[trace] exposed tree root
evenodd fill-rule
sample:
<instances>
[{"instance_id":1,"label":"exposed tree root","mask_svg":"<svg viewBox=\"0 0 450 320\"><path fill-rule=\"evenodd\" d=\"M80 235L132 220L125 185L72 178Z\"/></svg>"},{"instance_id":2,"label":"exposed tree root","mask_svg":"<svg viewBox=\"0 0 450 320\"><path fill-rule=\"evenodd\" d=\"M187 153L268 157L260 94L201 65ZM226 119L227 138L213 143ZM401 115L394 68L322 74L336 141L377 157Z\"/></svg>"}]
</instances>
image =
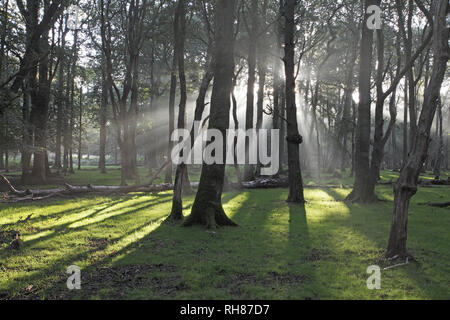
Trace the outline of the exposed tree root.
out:
<instances>
[{"instance_id":1,"label":"exposed tree root","mask_svg":"<svg viewBox=\"0 0 450 320\"><path fill-rule=\"evenodd\" d=\"M239 226L228 217L227 217L221 205L209 202L207 207L194 209L191 214L184 222L181 226L187 227L195 225L199 225L204 226L209 229L214 229L221 226ZM206 214L201 214L203 213L195 210L206 210Z\"/></svg>"},{"instance_id":2,"label":"exposed tree root","mask_svg":"<svg viewBox=\"0 0 450 320\"><path fill-rule=\"evenodd\" d=\"M369 199L364 199L353 189L351 193L345 198L345 201L348 201L354 203L360 203L365 204L370 203L374 203L378 201L383 201L379 199L375 196L367 198Z\"/></svg>"}]
</instances>

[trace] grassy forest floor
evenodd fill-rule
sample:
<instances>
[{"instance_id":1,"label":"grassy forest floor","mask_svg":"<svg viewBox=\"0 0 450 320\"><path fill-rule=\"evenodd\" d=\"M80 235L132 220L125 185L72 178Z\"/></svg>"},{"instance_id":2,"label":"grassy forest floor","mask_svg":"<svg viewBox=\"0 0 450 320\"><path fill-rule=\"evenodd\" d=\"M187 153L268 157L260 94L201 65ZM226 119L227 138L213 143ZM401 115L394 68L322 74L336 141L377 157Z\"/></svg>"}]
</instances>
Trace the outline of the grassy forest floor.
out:
<instances>
[{"instance_id":1,"label":"grassy forest floor","mask_svg":"<svg viewBox=\"0 0 450 320\"><path fill-rule=\"evenodd\" d=\"M412 201L409 217L408 247L415 259L407 265L381 271L381 290L367 290L367 266L376 265L383 267L389 265L382 258L387 242L392 214L393 199L392 186L382 184L376 188L381 201L375 204L365 205L347 203L342 200L350 192L351 178L324 177L323 183L331 185L340 184L341 188L305 188L306 206L288 205L285 201L288 190L280 189L225 192L223 199L225 211L240 227L236 228L221 228L213 231L198 227L186 228L161 223L171 210L171 191L155 194L132 194L124 196L88 196L77 198L18 204L0 204L0 299L287 299L450 299L450 209L429 207L426 203L449 201L449 187L421 188ZM120 176L119 170L110 170L108 175L101 175L93 168L84 169L67 179L72 184L116 184ZM82 270L82 289L70 291L66 288L66 268L77 264ZM22 249L14 250L9 247L11 230L21 231L24 242ZM193 200L193 195L184 198L184 214L188 216ZM397 178L397 173L384 171L382 177L385 181ZM306 184L318 184L313 178L307 178ZM432 179L432 175L425 175L424 179Z\"/></svg>"}]
</instances>

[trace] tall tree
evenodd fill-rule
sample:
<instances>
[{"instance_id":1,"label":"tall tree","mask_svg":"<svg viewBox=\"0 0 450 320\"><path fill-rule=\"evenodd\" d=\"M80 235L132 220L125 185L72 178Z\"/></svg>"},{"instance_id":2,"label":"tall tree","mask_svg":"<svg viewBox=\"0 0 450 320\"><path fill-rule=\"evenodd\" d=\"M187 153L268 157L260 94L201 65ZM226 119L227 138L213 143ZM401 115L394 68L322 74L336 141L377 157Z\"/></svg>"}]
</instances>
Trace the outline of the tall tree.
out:
<instances>
[{"instance_id":1,"label":"tall tree","mask_svg":"<svg viewBox=\"0 0 450 320\"><path fill-rule=\"evenodd\" d=\"M63 123L65 99L64 98L64 82L65 60L66 54L65 50L66 42L66 35L68 31L67 24L68 15L62 15L60 19L59 34L59 63L57 91L56 102L57 106L56 141L55 160L54 167L58 170L62 169L61 156L62 139L63 131Z\"/></svg>"},{"instance_id":2,"label":"tall tree","mask_svg":"<svg viewBox=\"0 0 450 320\"><path fill-rule=\"evenodd\" d=\"M119 70L118 66L115 70L113 60L115 56L112 51L113 41L117 35L117 29L112 27L112 22L115 8L111 8L112 3L100 0L100 20L101 26L102 48L106 63L106 73L109 96L113 111L113 116L117 132L116 136L121 153L121 185L126 185L126 179L131 178L135 178L137 183L139 182L139 176L137 168L136 132L138 109L139 69L139 60L144 38L145 20L148 2L147 0L130 0L128 4L122 4L119 9L121 19L119 23L125 36L123 46L125 49L122 58L122 66L125 68L121 91L116 83L113 74Z\"/></svg>"},{"instance_id":3,"label":"tall tree","mask_svg":"<svg viewBox=\"0 0 450 320\"><path fill-rule=\"evenodd\" d=\"M247 24L247 32L249 40L248 43L248 74L247 89L246 112L246 122L245 129L250 130L254 128L254 92L256 80L256 67L258 35L259 30L258 7L258 0L251 0L251 8L249 9L250 25ZM249 164L249 147L250 141L245 141L245 158L244 175L243 180L248 181L253 180L255 176L254 167L253 165Z\"/></svg>"},{"instance_id":4,"label":"tall tree","mask_svg":"<svg viewBox=\"0 0 450 320\"><path fill-rule=\"evenodd\" d=\"M5 80L4 63L6 56L6 40L8 31L9 11L9 0L5 0L1 2L2 6L1 15L2 27L0 37L0 84ZM5 164L3 154L7 157L8 152L6 144L6 137L5 133L7 129L6 121L3 121L3 124L0 128L0 170L5 169ZM6 117L6 114L0 109L0 117ZM6 161L6 169L8 166L8 161ZM5 118L1 119L5 120Z\"/></svg>"},{"instance_id":5,"label":"tall tree","mask_svg":"<svg viewBox=\"0 0 450 320\"><path fill-rule=\"evenodd\" d=\"M178 64L180 87L180 98L179 107L177 129L185 129L186 103L187 99L185 70L184 61L185 36L186 24L186 7L185 0L179 0L178 3L175 15L175 20L174 24L175 28L175 40L177 43L176 60ZM185 163L177 164L176 172L172 205L172 209L168 219L174 221L178 221L183 219L182 209L182 194L184 177L187 173L187 168Z\"/></svg>"},{"instance_id":6,"label":"tall tree","mask_svg":"<svg viewBox=\"0 0 450 320\"><path fill-rule=\"evenodd\" d=\"M384 148L387 141L395 124L396 118L396 113L394 101L390 104L390 114L391 118L386 132L384 134L384 120L383 113L385 100L391 95L395 98L396 89L401 79L415 63L416 59L420 56L431 40L431 33L424 39L419 47L413 55L407 57L405 61L405 65L402 69L398 58L397 61L397 71L386 91L385 92L383 83L385 71L384 50L384 32L381 28L377 32L377 66L376 83L375 126L371 157L369 160L370 141L370 123L371 119L370 110L371 101L370 94L370 85L371 65L370 61L366 71L361 64L360 69L360 109L358 115L358 122L357 155L357 169L355 179L355 186L348 199L355 201L368 202L376 201L375 187L378 180L384 155ZM361 80L361 72L364 70L364 78ZM399 59L400 51L397 46L397 55ZM361 63L363 60L363 53L361 50ZM358 136L363 133L364 140ZM372 56L371 44L369 50ZM368 29L366 24L363 28ZM369 141L365 141L368 136ZM398 15L401 16L400 10Z\"/></svg>"},{"instance_id":7,"label":"tall tree","mask_svg":"<svg viewBox=\"0 0 450 320\"><path fill-rule=\"evenodd\" d=\"M234 37L233 26L235 18L236 0L218 0L215 9L215 49L214 80L211 101L209 128L219 130L224 138L226 135L226 131L229 127L230 115L230 99L234 69ZM237 225L227 217L223 209L221 196L222 197L225 173L226 142L225 142L223 148L223 159L222 164L203 164L202 169L199 186L192 209L191 214L183 224L187 226L198 224L212 228L225 225L233 226Z\"/></svg>"},{"instance_id":8,"label":"tall tree","mask_svg":"<svg viewBox=\"0 0 450 320\"><path fill-rule=\"evenodd\" d=\"M285 46L285 54L284 58L286 83L285 87L286 91L286 118L288 119L287 126L288 157L289 179L289 193L287 201L297 203L303 203L304 201L302 174L301 174L299 149L300 145L303 141L302 137L299 133L297 119L297 109L295 99L295 77L294 73L295 63L295 43L294 39L295 21L295 16L296 0L286 0L284 4L284 8L283 12L285 20L284 36Z\"/></svg>"},{"instance_id":9,"label":"tall tree","mask_svg":"<svg viewBox=\"0 0 450 320\"><path fill-rule=\"evenodd\" d=\"M421 1L417 1L418 6L425 14L428 20L432 25L433 34L432 47L434 58L432 72L428 85L425 89L422 110L420 114L416 135L413 139L414 143L411 147L411 151L405 164L402 169L398 180L394 187L394 209L392 221L386 256L390 258L400 257L402 258L408 255L406 247L408 216L408 211L410 200L417 191L418 178L427 156L427 152L430 140L430 132L435 113L439 103L441 86L444 78L448 61L450 57L450 48L448 44L450 33L450 29L447 23L449 15L449 5L447 0L436 0L433 5L433 10L429 11L424 7Z\"/></svg>"},{"instance_id":10,"label":"tall tree","mask_svg":"<svg viewBox=\"0 0 450 320\"><path fill-rule=\"evenodd\" d=\"M25 20L27 38L26 51L22 59L20 68L11 87L11 92L16 92L24 84L24 80L27 79L26 85L29 91L25 95L30 94L24 101L27 100L27 104L24 103L24 116L25 126L33 130L34 138L34 150L33 165L31 177L28 176L28 154L25 158L25 165L22 174L22 181L25 182L32 178L33 182L40 183L45 183L47 179L47 138L49 105L50 95L50 86L55 72L52 68L53 51L51 54L48 34L54 23L58 18L62 9L61 1L54 1L44 0L42 4L40 1L28 1L26 6L21 0L17 0L17 4L21 14ZM27 136L24 140L27 144L31 142L31 131L25 130L24 134ZM40 22L39 20L41 11L45 12Z\"/></svg>"},{"instance_id":11,"label":"tall tree","mask_svg":"<svg viewBox=\"0 0 450 320\"><path fill-rule=\"evenodd\" d=\"M367 22L370 16L367 12L367 8L372 5L380 6L381 0L365 0L364 5L364 17L362 25L362 35L360 47L359 82L359 95L358 114L356 131L355 170L355 179L354 188L347 199L355 201L361 201L363 202L372 201L370 192L368 189L367 179L370 173L369 163L370 141L370 124L371 86L370 82L372 69L373 41L373 30L368 27Z\"/></svg>"},{"instance_id":12,"label":"tall tree","mask_svg":"<svg viewBox=\"0 0 450 320\"><path fill-rule=\"evenodd\" d=\"M105 70L105 61L103 53L102 54L101 75L102 87L101 100L99 114L100 131L99 152L99 169L102 174L107 174L106 167L106 155L107 133L107 115L108 95L108 91Z\"/></svg>"},{"instance_id":13,"label":"tall tree","mask_svg":"<svg viewBox=\"0 0 450 320\"><path fill-rule=\"evenodd\" d=\"M167 167L165 175L165 183L172 183L172 172L173 168L171 156L171 152L173 147L173 143L170 136L174 130L175 118L175 104L177 81L178 57L178 52L180 51L179 44L180 44L178 32L179 32L178 23L179 25L178 16L179 13L178 8L175 11L173 24L174 36L174 41L173 56L171 73L170 80L169 107L168 105L169 113L169 135L168 150L167 155L169 160L169 164Z\"/></svg>"}]
</instances>

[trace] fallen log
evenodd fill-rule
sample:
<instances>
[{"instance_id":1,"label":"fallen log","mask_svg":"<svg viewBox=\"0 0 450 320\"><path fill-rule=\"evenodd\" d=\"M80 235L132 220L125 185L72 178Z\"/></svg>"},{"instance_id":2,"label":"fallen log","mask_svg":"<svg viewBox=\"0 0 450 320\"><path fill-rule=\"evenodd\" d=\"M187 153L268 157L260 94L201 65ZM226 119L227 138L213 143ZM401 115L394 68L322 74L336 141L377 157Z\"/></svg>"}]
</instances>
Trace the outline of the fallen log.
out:
<instances>
[{"instance_id":1,"label":"fallen log","mask_svg":"<svg viewBox=\"0 0 450 320\"><path fill-rule=\"evenodd\" d=\"M257 189L278 188L284 188L289 186L289 183L287 178L262 178L252 181L243 182L239 185L238 183L232 184L232 186L245 188L246 189Z\"/></svg>"},{"instance_id":2,"label":"fallen log","mask_svg":"<svg viewBox=\"0 0 450 320\"><path fill-rule=\"evenodd\" d=\"M40 190L29 190L21 191L14 188L14 187L5 176L0 175L0 181L7 185L10 194L6 194L2 202L10 202L33 201L43 200L58 196L70 196L88 194L108 195L117 194L126 194L135 192L154 193L173 190L173 184L165 184L153 185L153 183L159 176L159 175L168 164L167 161L151 178L147 183L129 186L96 186L92 185L82 186L76 186L65 183L63 188ZM251 181L236 183L229 183L225 186L227 190L252 189L262 189L287 188L289 184L287 177L283 176L275 178L261 178ZM447 180L438 181L429 180L427 181L421 181L421 186L426 187L439 187L446 184ZM315 184L313 185L304 185L304 188L349 188L352 186L336 185L321 185ZM450 203L447 202L443 203L428 204L437 207L447 207ZM191 185L192 188L197 188L199 183L194 181ZM379 183L382 184L391 184L396 182L390 181Z\"/></svg>"},{"instance_id":3,"label":"fallen log","mask_svg":"<svg viewBox=\"0 0 450 320\"><path fill-rule=\"evenodd\" d=\"M68 194L83 194L88 193L107 194L105 195L114 194L125 194L135 192L148 192L148 193L165 191L173 190L173 184L169 183L165 184L154 185L150 185L144 184L145 185L125 186L126 187L118 186L95 186L91 185L83 186L73 186L66 183L65 186L67 188L67 192L62 192ZM199 183L190 183L193 187Z\"/></svg>"},{"instance_id":4,"label":"fallen log","mask_svg":"<svg viewBox=\"0 0 450 320\"><path fill-rule=\"evenodd\" d=\"M0 201L0 202L7 203L25 202L38 201L44 200L55 197L64 197L64 195L60 193L52 193L54 194L50 194L43 196L34 197L32 194L28 196L24 197L10 197L6 200L4 201Z\"/></svg>"},{"instance_id":5,"label":"fallen log","mask_svg":"<svg viewBox=\"0 0 450 320\"><path fill-rule=\"evenodd\" d=\"M83 186L73 186L67 183L64 184L64 188L60 188L40 190L32 190L28 189L24 191L17 190L4 175L0 174L0 182L6 185L11 195L6 194L1 202L12 202L33 201L44 200L55 196L74 195L89 193L100 193L107 194L120 193L124 194L134 192L159 192L173 189L172 184L153 185L153 183L159 176L164 169L169 163L167 160L150 179L147 183L130 186L95 186L91 185Z\"/></svg>"},{"instance_id":6,"label":"fallen log","mask_svg":"<svg viewBox=\"0 0 450 320\"><path fill-rule=\"evenodd\" d=\"M450 206L450 200L449 202L435 203L427 203L427 205L434 207L440 207L442 208Z\"/></svg>"},{"instance_id":7,"label":"fallen log","mask_svg":"<svg viewBox=\"0 0 450 320\"><path fill-rule=\"evenodd\" d=\"M433 185L440 186L446 186L450 185L450 178L446 180L439 179L429 180L419 180L419 184L423 186Z\"/></svg>"},{"instance_id":8,"label":"fallen log","mask_svg":"<svg viewBox=\"0 0 450 320\"><path fill-rule=\"evenodd\" d=\"M394 184L394 182L392 179L388 181L378 181L378 184L381 185L390 185Z\"/></svg>"},{"instance_id":9,"label":"fallen log","mask_svg":"<svg viewBox=\"0 0 450 320\"><path fill-rule=\"evenodd\" d=\"M435 185L450 185L450 178L446 179L448 180L436 179L431 181L432 184Z\"/></svg>"},{"instance_id":10,"label":"fallen log","mask_svg":"<svg viewBox=\"0 0 450 320\"><path fill-rule=\"evenodd\" d=\"M15 195L21 196L25 196L31 194L30 190L20 191L14 188L14 187L6 177L2 174L0 174L0 182L2 182L6 185L9 190L9 192Z\"/></svg>"}]
</instances>

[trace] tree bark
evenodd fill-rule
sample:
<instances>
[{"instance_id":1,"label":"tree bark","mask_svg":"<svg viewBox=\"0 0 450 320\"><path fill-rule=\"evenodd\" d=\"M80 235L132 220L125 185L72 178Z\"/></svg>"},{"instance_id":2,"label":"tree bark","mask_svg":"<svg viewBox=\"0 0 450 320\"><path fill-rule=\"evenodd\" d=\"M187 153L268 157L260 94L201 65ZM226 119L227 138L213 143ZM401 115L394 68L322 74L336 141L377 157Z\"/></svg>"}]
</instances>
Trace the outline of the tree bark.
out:
<instances>
[{"instance_id":1,"label":"tree bark","mask_svg":"<svg viewBox=\"0 0 450 320\"><path fill-rule=\"evenodd\" d=\"M342 116L340 129L343 148L341 152L341 171L344 171L346 167L346 154L348 135L350 131L351 123L351 111L353 100L353 96L352 98L354 87L353 83L354 75L354 69L356 62L358 45L358 41L355 40L353 43L352 48L350 52L350 57L348 61L348 67L346 77L345 87L344 92L344 100Z\"/></svg>"},{"instance_id":2,"label":"tree bark","mask_svg":"<svg viewBox=\"0 0 450 320\"><path fill-rule=\"evenodd\" d=\"M216 2L215 15L215 54L214 81L211 102L211 107L209 125L209 129L218 129L224 137L229 126L230 100L234 67L234 38L233 25L235 17L236 0L219 0ZM226 143L224 143L223 154L223 164L203 164L199 186L192 209L191 214L185 221L184 226L189 226L197 224L203 225L209 228L213 228L224 225L235 226L236 224L227 217L223 209L221 198L223 189L225 173Z\"/></svg>"},{"instance_id":3,"label":"tree bark","mask_svg":"<svg viewBox=\"0 0 450 320\"><path fill-rule=\"evenodd\" d=\"M79 132L78 141L78 166L78 171L81 170L82 150L82 113L83 109L82 104L82 94L83 96L82 86L80 86L79 97L79 118L78 128Z\"/></svg>"},{"instance_id":4,"label":"tree bark","mask_svg":"<svg viewBox=\"0 0 450 320\"><path fill-rule=\"evenodd\" d=\"M47 52L49 48L48 39L48 32L42 34L40 44L38 51L43 57L39 62L38 70L39 76L36 87L32 88L32 105L30 118L34 128L35 144L32 173L31 173L33 182L39 184L45 184L47 177L46 164L45 159L47 151L47 129L49 107L50 91L49 66L49 57ZM44 10L48 10L47 6Z\"/></svg>"},{"instance_id":5,"label":"tree bark","mask_svg":"<svg viewBox=\"0 0 450 320\"><path fill-rule=\"evenodd\" d=\"M407 107L408 99L407 78L406 76L404 82L404 97L403 118L403 151L402 155L403 155L402 161L402 165L405 165L406 163L407 158L408 154L408 111Z\"/></svg>"},{"instance_id":6,"label":"tree bark","mask_svg":"<svg viewBox=\"0 0 450 320\"><path fill-rule=\"evenodd\" d=\"M99 164L99 169L102 174L107 174L106 167L106 154L107 132L107 127L106 129L107 119L108 89L106 84L105 65L104 59L104 55L102 53L102 64L101 69L102 79L101 77L102 83L102 90L101 103L99 112L100 128Z\"/></svg>"},{"instance_id":7,"label":"tree bark","mask_svg":"<svg viewBox=\"0 0 450 320\"><path fill-rule=\"evenodd\" d=\"M362 24L362 36L360 48L359 94L358 114L356 132L355 159L355 180L354 187L347 199L353 201L370 202L375 200L368 187L367 179L370 175L369 157L370 147L370 129L371 119L370 110L371 100L370 96L371 90L371 86L370 81L372 69L373 41L373 31L367 27L367 21L370 15L367 12L367 8L372 5L380 5L381 0L366 0L364 4L364 18Z\"/></svg>"},{"instance_id":8,"label":"tree bark","mask_svg":"<svg viewBox=\"0 0 450 320\"><path fill-rule=\"evenodd\" d=\"M178 4L175 15L174 30L177 49L177 59L180 83L180 99L178 117L178 122L177 129L184 129L186 124L185 123L187 94L184 60L185 34L186 24L186 16L185 18L186 7L185 0L178 0ZM167 221L179 221L183 219L182 192L183 191L184 177L187 173L187 167L185 163L177 165L176 172L172 205L172 209Z\"/></svg>"},{"instance_id":9,"label":"tree bark","mask_svg":"<svg viewBox=\"0 0 450 320\"><path fill-rule=\"evenodd\" d=\"M449 58L449 49L448 43L450 31L446 26L446 18L448 18L448 0L439 0L434 3L433 39L432 46L434 55L433 68L429 83L425 90L423 105L418 124L416 137L413 139L414 143L411 147L411 151L408 157L405 165L401 171L399 179L394 188L394 210L391 228L386 255L388 258L403 257L408 255L406 247L407 235L408 210L411 197L417 192L417 187L419 175L426 157L430 139L430 131L440 96L440 92L446 69Z\"/></svg>"},{"instance_id":10,"label":"tree bark","mask_svg":"<svg viewBox=\"0 0 450 320\"><path fill-rule=\"evenodd\" d=\"M249 130L254 128L254 88L256 80L256 62L257 44L258 22L258 0L252 0L251 5L251 11L250 15L251 19L251 24L247 31L249 39L248 58L248 74L247 91L246 114L246 124L245 129ZM254 169L254 165L249 164L249 147L250 141L245 141L245 154L244 177L243 176L244 181L249 181L254 179L255 174Z\"/></svg>"},{"instance_id":11,"label":"tree bark","mask_svg":"<svg viewBox=\"0 0 450 320\"><path fill-rule=\"evenodd\" d=\"M171 163L166 169L165 182L170 184L172 181L172 176L173 166L171 160L171 154L173 147L173 143L170 138L171 135L175 128L174 126L175 120L175 103L177 82L177 78L176 73L177 73L179 44L178 37L178 21L177 14L175 14L173 25L174 33L174 45L172 66L170 83L169 100L169 137L167 155Z\"/></svg>"},{"instance_id":12,"label":"tree bark","mask_svg":"<svg viewBox=\"0 0 450 320\"><path fill-rule=\"evenodd\" d=\"M295 21L294 16L296 0L286 0L284 8L285 26L285 54L284 59L286 83L286 118L288 119L287 126L288 157L289 177L289 193L287 201L297 203L304 203L303 184L300 163L299 147L303 140L299 133L297 119L297 111L295 99L295 80L294 73L295 63L294 59L295 51L294 37Z\"/></svg>"},{"instance_id":13,"label":"tree bark","mask_svg":"<svg viewBox=\"0 0 450 320\"><path fill-rule=\"evenodd\" d=\"M63 129L64 105L64 83L65 53L65 49L66 43L65 38L67 31L67 26L64 26L65 18L60 18L60 42L59 67L58 78L57 103L56 136L55 162L54 167L58 171L62 169L61 154L62 141Z\"/></svg>"},{"instance_id":14,"label":"tree bark","mask_svg":"<svg viewBox=\"0 0 450 320\"><path fill-rule=\"evenodd\" d=\"M442 128L443 123L442 108L442 104L441 99L438 100L437 113L437 123L436 127L437 133L436 137L437 143L436 158L435 162L434 171L435 180L439 180L440 179L441 169L442 160L444 155L443 152L444 147L443 136L443 126Z\"/></svg>"}]
</instances>

